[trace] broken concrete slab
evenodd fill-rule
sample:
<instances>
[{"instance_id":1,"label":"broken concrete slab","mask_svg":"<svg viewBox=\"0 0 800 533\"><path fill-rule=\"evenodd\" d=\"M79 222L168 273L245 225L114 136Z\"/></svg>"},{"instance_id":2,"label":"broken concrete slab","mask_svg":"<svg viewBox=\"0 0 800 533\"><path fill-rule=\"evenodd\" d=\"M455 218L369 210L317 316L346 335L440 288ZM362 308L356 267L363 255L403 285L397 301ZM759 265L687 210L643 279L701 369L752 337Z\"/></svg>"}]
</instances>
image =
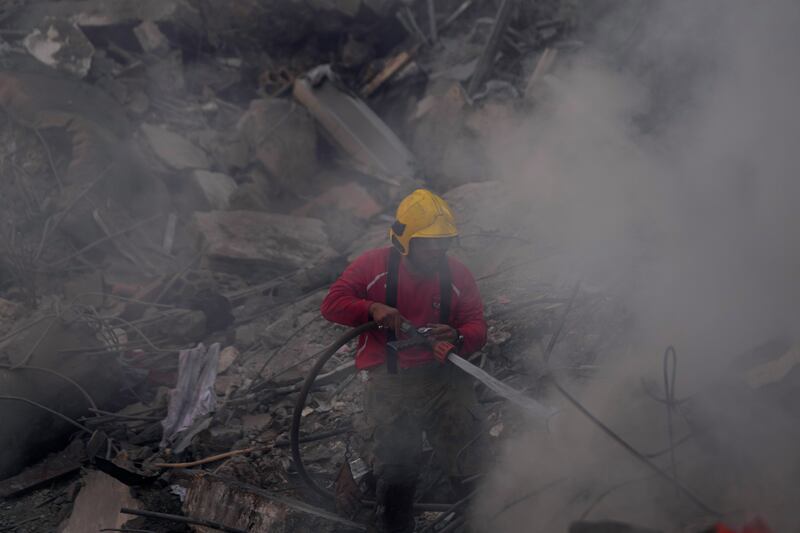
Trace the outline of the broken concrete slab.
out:
<instances>
[{"instance_id":1,"label":"broken concrete slab","mask_svg":"<svg viewBox=\"0 0 800 533\"><path fill-rule=\"evenodd\" d=\"M396 186L412 181L417 175L416 163L413 155L392 130L361 100L349 92L337 79L328 66L322 66L315 69L295 81L293 92L295 99L302 103L320 123L334 141L371 175Z\"/></svg>"},{"instance_id":2,"label":"broken concrete slab","mask_svg":"<svg viewBox=\"0 0 800 533\"><path fill-rule=\"evenodd\" d=\"M249 150L271 175L278 186L282 189L297 193L306 191L310 182L318 171L317 154L317 135L315 123L304 107L284 99L271 98L252 101L247 111L236 126Z\"/></svg>"},{"instance_id":3,"label":"broken concrete slab","mask_svg":"<svg viewBox=\"0 0 800 533\"><path fill-rule=\"evenodd\" d=\"M331 208L349 213L362 220L367 220L382 212L383 208L369 192L366 188L355 182L352 181L331 187L318 195L312 200L292 213L301 216L307 216L318 212L323 209Z\"/></svg>"},{"instance_id":4,"label":"broken concrete slab","mask_svg":"<svg viewBox=\"0 0 800 533\"><path fill-rule=\"evenodd\" d=\"M217 373L222 374L226 372L240 355L239 351L236 347L232 346L228 346L220 352Z\"/></svg>"},{"instance_id":5,"label":"broken concrete slab","mask_svg":"<svg viewBox=\"0 0 800 533\"><path fill-rule=\"evenodd\" d=\"M192 476L183 509L187 515L198 516L234 527L244 528L253 532L288 533L294 531L329 531L332 524L339 524L339 530L358 531L366 531L366 526L342 518L335 514L283 495L270 492L249 484L208 473L199 473Z\"/></svg>"},{"instance_id":6,"label":"broken concrete slab","mask_svg":"<svg viewBox=\"0 0 800 533\"><path fill-rule=\"evenodd\" d=\"M323 222L316 219L278 214L248 211L215 211L204 213L194 213L192 224L213 267L224 270L228 267L249 269L258 268L265 275L269 272L281 274L322 263L336 256L328 241Z\"/></svg>"},{"instance_id":7,"label":"broken concrete slab","mask_svg":"<svg viewBox=\"0 0 800 533\"><path fill-rule=\"evenodd\" d=\"M242 418L242 423L243 431L247 433L253 432L257 433L265 430L272 424L273 418L270 413L259 413L261 414L245 415Z\"/></svg>"},{"instance_id":8,"label":"broken concrete slab","mask_svg":"<svg viewBox=\"0 0 800 533\"><path fill-rule=\"evenodd\" d=\"M169 47L169 42L167 38L161 31L158 26L151 20L146 20L132 30L137 39L143 51L148 54L166 51Z\"/></svg>"},{"instance_id":9,"label":"broken concrete slab","mask_svg":"<svg viewBox=\"0 0 800 533\"><path fill-rule=\"evenodd\" d=\"M138 509L142 508L140 502L133 497L130 490L127 486L108 475L98 471L91 471L83 478L83 486L75 501L72 513L68 519L60 528L61 533L85 533L91 531L99 531L106 528L117 529L122 528L132 517L119 513L122 507Z\"/></svg>"},{"instance_id":10,"label":"broken concrete slab","mask_svg":"<svg viewBox=\"0 0 800 533\"><path fill-rule=\"evenodd\" d=\"M231 177L225 174L203 170L195 170L191 178L202 196L205 203L204 209L220 210L224 210L228 208L230 204L230 199L237 189L237 184Z\"/></svg>"},{"instance_id":11,"label":"broken concrete slab","mask_svg":"<svg viewBox=\"0 0 800 533\"><path fill-rule=\"evenodd\" d=\"M35 488L49 482L78 471L85 456L84 444L79 440L75 440L63 451L48 457L17 475L0 482L0 498L7 498Z\"/></svg>"},{"instance_id":12,"label":"broken concrete slab","mask_svg":"<svg viewBox=\"0 0 800 533\"><path fill-rule=\"evenodd\" d=\"M156 23L198 29L203 26L198 11L186 0L104 0L100 2L89 0L68 0L60 1L35 3L26 6L13 17L13 22L17 28L34 28L40 21L49 16L68 19L83 28L98 28L114 26L132 27L144 20L149 20Z\"/></svg>"},{"instance_id":13,"label":"broken concrete slab","mask_svg":"<svg viewBox=\"0 0 800 533\"><path fill-rule=\"evenodd\" d=\"M44 20L41 26L36 28L24 39L23 44L30 54L42 63L50 67L80 79L85 77L90 70L95 49L93 45L79 28L74 24L64 19L50 17Z\"/></svg>"},{"instance_id":14,"label":"broken concrete slab","mask_svg":"<svg viewBox=\"0 0 800 533\"><path fill-rule=\"evenodd\" d=\"M362 0L310 0L309 3L314 9L321 10L334 10L347 16L354 17L358 14L362 4Z\"/></svg>"},{"instance_id":15,"label":"broken concrete slab","mask_svg":"<svg viewBox=\"0 0 800 533\"><path fill-rule=\"evenodd\" d=\"M160 159L167 165L175 170L190 169L198 169L208 168L210 163L206 153L182 136L161 126L146 123L141 125L141 130L149 145Z\"/></svg>"},{"instance_id":16,"label":"broken concrete slab","mask_svg":"<svg viewBox=\"0 0 800 533\"><path fill-rule=\"evenodd\" d=\"M20 305L16 303L6 299L0 298L0 321L6 321L13 320L17 315L19 313Z\"/></svg>"}]
</instances>

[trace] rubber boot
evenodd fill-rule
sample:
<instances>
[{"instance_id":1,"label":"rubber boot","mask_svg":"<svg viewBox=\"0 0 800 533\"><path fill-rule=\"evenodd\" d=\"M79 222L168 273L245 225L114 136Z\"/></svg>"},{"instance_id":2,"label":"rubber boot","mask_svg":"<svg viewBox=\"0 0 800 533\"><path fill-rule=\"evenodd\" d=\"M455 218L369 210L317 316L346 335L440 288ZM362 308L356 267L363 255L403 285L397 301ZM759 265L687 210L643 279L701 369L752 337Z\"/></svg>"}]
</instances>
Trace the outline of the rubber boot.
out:
<instances>
[{"instance_id":1,"label":"rubber boot","mask_svg":"<svg viewBox=\"0 0 800 533\"><path fill-rule=\"evenodd\" d=\"M473 493L477 486L477 480L464 481L469 478L449 476L449 479L452 490L456 497L456 501L459 501Z\"/></svg>"},{"instance_id":2,"label":"rubber boot","mask_svg":"<svg viewBox=\"0 0 800 533\"><path fill-rule=\"evenodd\" d=\"M382 533L413 533L415 525L413 510L415 484L408 484L390 483L378 478L376 486L376 501L374 531Z\"/></svg>"}]
</instances>

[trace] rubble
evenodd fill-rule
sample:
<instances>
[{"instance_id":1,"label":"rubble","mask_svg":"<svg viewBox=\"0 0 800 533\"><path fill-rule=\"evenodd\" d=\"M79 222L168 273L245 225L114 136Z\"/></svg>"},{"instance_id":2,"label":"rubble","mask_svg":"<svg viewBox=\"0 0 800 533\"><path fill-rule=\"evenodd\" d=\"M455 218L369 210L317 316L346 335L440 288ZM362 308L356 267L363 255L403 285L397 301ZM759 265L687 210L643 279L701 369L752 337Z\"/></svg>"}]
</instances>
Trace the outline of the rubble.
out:
<instances>
[{"instance_id":1,"label":"rubble","mask_svg":"<svg viewBox=\"0 0 800 533\"><path fill-rule=\"evenodd\" d=\"M41 27L33 30L24 40L24 44L29 53L38 60L48 66L65 72L77 78L84 78L90 69L95 48L78 27L63 19L46 18Z\"/></svg>"},{"instance_id":2,"label":"rubble","mask_svg":"<svg viewBox=\"0 0 800 533\"><path fill-rule=\"evenodd\" d=\"M150 20L145 20L132 30L137 39L143 51L148 54L166 51L169 47L169 42L166 36L162 33L157 24Z\"/></svg>"},{"instance_id":3,"label":"rubble","mask_svg":"<svg viewBox=\"0 0 800 533\"><path fill-rule=\"evenodd\" d=\"M0 482L0 498L6 498L26 492L78 471L81 467L81 463L85 458L85 452L81 441L76 440L66 449L56 454L49 456L44 460L18 474Z\"/></svg>"},{"instance_id":4,"label":"rubble","mask_svg":"<svg viewBox=\"0 0 800 533\"><path fill-rule=\"evenodd\" d=\"M141 130L151 148L166 165L175 170L192 169L204 169L209 167L209 161L205 152L180 135L170 131L163 127L150 124L143 124Z\"/></svg>"},{"instance_id":5,"label":"rubble","mask_svg":"<svg viewBox=\"0 0 800 533\"><path fill-rule=\"evenodd\" d=\"M194 213L193 226L201 238L201 245L214 268L256 268L279 275L311 265L319 264L336 256L334 250L330 248L322 222L317 219L250 211L214 211L206 213Z\"/></svg>"},{"instance_id":6,"label":"rubble","mask_svg":"<svg viewBox=\"0 0 800 533\"><path fill-rule=\"evenodd\" d=\"M318 171L317 154L317 140L314 122L305 109L292 102L281 99L273 98L252 101L248 109L239 121L237 128L250 151L270 174L280 189L295 191L307 190L310 181Z\"/></svg>"},{"instance_id":7,"label":"rubble","mask_svg":"<svg viewBox=\"0 0 800 533\"><path fill-rule=\"evenodd\" d=\"M79 321L67 323L52 315L46 316L6 342L3 351L6 356L5 363L0 366L0 389L5 395L25 398L72 418L77 418L96 402L107 403L117 394L125 375L116 360L109 360L103 347L86 324ZM0 411L4 423L0 431L0 477L5 478L17 473L32 459L41 457L74 431L74 427L39 407L6 400L0 403ZM84 392L87 387L92 389L91 403ZM76 358L68 354L89 352ZM40 427L49 427L47 432L40 431Z\"/></svg>"},{"instance_id":8,"label":"rubble","mask_svg":"<svg viewBox=\"0 0 800 533\"><path fill-rule=\"evenodd\" d=\"M98 531L104 528L122 528L131 519L120 512L121 507L140 508L140 504L132 495L128 486L101 472L93 471L88 473L82 480L83 485L75 501L73 509L68 519L59 529L64 533L84 533L88 531Z\"/></svg>"},{"instance_id":9,"label":"rubble","mask_svg":"<svg viewBox=\"0 0 800 533\"><path fill-rule=\"evenodd\" d=\"M195 170L192 175L192 179L199 189L205 204L200 207L212 210L225 210L230 206L231 198L236 192L237 188L237 183L228 175L216 172L212 172L205 170Z\"/></svg>"},{"instance_id":10,"label":"rubble","mask_svg":"<svg viewBox=\"0 0 800 533\"><path fill-rule=\"evenodd\" d=\"M318 120L338 145L355 158L357 162L365 168L368 173L392 185L399 186L414 179L417 173L413 156L403 143L369 107L344 89L328 67L318 67L302 78L295 81L293 92L295 98L309 109L310 113Z\"/></svg>"},{"instance_id":11,"label":"rubble","mask_svg":"<svg viewBox=\"0 0 800 533\"><path fill-rule=\"evenodd\" d=\"M295 210L294 214L300 216L309 216L313 215L320 216L320 212L331 208L351 214L361 220L368 220L382 212L383 208L369 192L366 188L357 183L351 181L341 185L334 185L303 206Z\"/></svg>"},{"instance_id":12,"label":"rubble","mask_svg":"<svg viewBox=\"0 0 800 533\"><path fill-rule=\"evenodd\" d=\"M33 532L63 522L64 532L119 528L208 532L210 523L236 531L364 531L364 524L341 516L301 487L287 445L295 396L317 355L343 328L321 321L318 308L326 287L359 251L384 244L396 196L420 184L443 192L455 210L462 232L457 253L478 278L490 323L489 344L472 361L515 388L539 391L545 375L541 344L551 336L567 296L553 279L528 279L519 269L539 253L531 236L507 231L523 225L529 206L487 175L482 145L506 134L501 125L535 102L541 81L568 52L555 42L567 25L558 20L539 27L539 7L510 2L353 0L218 3L189 0L112 0L101 2L63 0L10 7L0 18L1 29L22 31L15 41L43 64L32 75L12 67L0 74L0 105L14 119L0 130L5 146L1 202L15 237L0 265L0 330L3 342L0 383L3 394L40 403L57 414L14 400L0 401L0 497L16 499L10 518L0 517L0 527ZM360 391L351 345L343 347L321 371L302 414L301 440L307 469L326 483L333 479L358 424ZM610 297L582 291L562 346L579 364L614 351L615 334L625 327L625 316ZM523 425L515 409L481 387L493 447L500 449ZM793 373L797 351L752 369L745 379L755 389L766 389ZM420 499L444 493L441 473L431 465L420 484ZM420 528L438 518L452 531L463 519L458 511L420 516ZM53 516L39 517L37 504Z\"/></svg>"},{"instance_id":13,"label":"rubble","mask_svg":"<svg viewBox=\"0 0 800 533\"><path fill-rule=\"evenodd\" d=\"M90 0L68 0L55 2L40 2L22 9L17 9L15 14L11 15L9 21L21 28L32 27L45 17L49 16L67 19L84 28L100 28L117 26L130 28L142 21L148 20L161 24L169 24L183 28L200 29L201 23L198 12L186 0L105 0L101 2L94 2Z\"/></svg>"},{"instance_id":14,"label":"rubble","mask_svg":"<svg viewBox=\"0 0 800 533\"><path fill-rule=\"evenodd\" d=\"M334 514L284 496L280 496L247 484L230 480L223 480L218 477L209 475L201 476L195 477L189 488L184 506L188 514L212 516L214 521L234 527L247 528L251 531L272 531L285 532L296 531L298 527L324 530L326 522L340 525L351 531L366 531L365 527Z\"/></svg>"}]
</instances>

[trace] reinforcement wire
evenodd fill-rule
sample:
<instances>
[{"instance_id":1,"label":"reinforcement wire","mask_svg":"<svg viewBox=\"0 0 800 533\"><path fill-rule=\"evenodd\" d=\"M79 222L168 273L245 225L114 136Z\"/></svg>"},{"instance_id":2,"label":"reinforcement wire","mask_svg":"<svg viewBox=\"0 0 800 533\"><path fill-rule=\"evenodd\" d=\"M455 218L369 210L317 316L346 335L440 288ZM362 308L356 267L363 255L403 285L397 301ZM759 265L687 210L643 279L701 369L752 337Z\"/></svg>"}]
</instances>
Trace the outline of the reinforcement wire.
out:
<instances>
[{"instance_id":1,"label":"reinforcement wire","mask_svg":"<svg viewBox=\"0 0 800 533\"><path fill-rule=\"evenodd\" d=\"M548 346L544 359L548 373L554 386L565 399L570 403L582 414L614 441L640 462L656 473L660 477L674 485L679 492L683 494L697 506L704 511L715 516L722 516L722 514L707 505L671 475L665 472L597 418L578 400L562 386L550 370L549 361L551 350L564 326L581 284L577 283L575 288L562 317L561 323Z\"/></svg>"},{"instance_id":2,"label":"reinforcement wire","mask_svg":"<svg viewBox=\"0 0 800 533\"><path fill-rule=\"evenodd\" d=\"M664 382L667 416L668 437L669 441L670 463L672 476L676 481L678 480L675 456L675 446L673 432L673 425L672 414L675 404L675 383L677 371L677 356L674 346L668 346L665 352L663 360L663 378ZM670 360L672 363L670 372Z\"/></svg>"},{"instance_id":3,"label":"reinforcement wire","mask_svg":"<svg viewBox=\"0 0 800 533\"><path fill-rule=\"evenodd\" d=\"M22 397L6 395L0 395L0 400L18 401L32 405L46 411L58 417L85 432L91 435L93 431L69 417L50 408L32 400Z\"/></svg>"},{"instance_id":4,"label":"reinforcement wire","mask_svg":"<svg viewBox=\"0 0 800 533\"><path fill-rule=\"evenodd\" d=\"M92 409L97 409L97 405L87 391L82 386L72 379L61 373L51 369L26 365L11 366L13 365L0 364L0 368L4 368L10 371L23 370L31 370L45 372L60 378L74 386L84 397Z\"/></svg>"}]
</instances>

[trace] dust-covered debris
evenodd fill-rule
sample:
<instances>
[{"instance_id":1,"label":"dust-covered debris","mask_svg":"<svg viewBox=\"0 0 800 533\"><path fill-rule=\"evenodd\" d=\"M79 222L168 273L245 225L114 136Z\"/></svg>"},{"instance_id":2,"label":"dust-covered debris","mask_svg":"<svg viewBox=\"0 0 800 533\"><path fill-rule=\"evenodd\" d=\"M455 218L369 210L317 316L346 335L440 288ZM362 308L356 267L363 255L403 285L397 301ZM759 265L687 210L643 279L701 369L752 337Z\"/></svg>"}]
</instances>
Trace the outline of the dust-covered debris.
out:
<instances>
[{"instance_id":1,"label":"dust-covered debris","mask_svg":"<svg viewBox=\"0 0 800 533\"><path fill-rule=\"evenodd\" d=\"M470 518L466 499L457 505L428 445L416 497L437 510L419 515L417 531L458 531L468 519L486 530L532 522L515 514L537 502L573 531L634 531L651 506L667 509L697 532L714 521L667 490L642 490L629 502L626 480L612 482L546 439L593 442L553 393L553 377L578 390L608 378L603 371L626 357L639 330L623 290L587 279L571 298L579 269L565 269L563 240L581 225L560 215L569 205L608 206L602 175L579 187L573 178L634 151L630 144L605 152L596 148L621 141L601 118L625 111L618 100L583 101L570 74L595 23L595 9L570 2L330 0L303 2L109 1L9 2L0 9L3 72L0 76L0 208L0 386L2 528L23 532L127 527L153 531L207 530L174 521L182 516L248 531L363 531L369 510L356 517L337 517L332 504L303 486L287 444L297 394L320 352L344 330L318 318L324 289L359 251L384 244L397 199L420 184L442 193L456 212L461 236L453 252L468 264L479 282L489 326L488 343L470 361L514 388L560 410L534 438L526 414L483 386L477 386L496 467L482 477L491 494L478 493L477 515ZM713 470L729 450L719 442L747 442L751 425L789 436L796 431L770 417L774 408L796 413L797 341L787 339L741 357L739 367L691 398L669 398L647 379L636 385L637 401L668 405L681 430L667 450L682 452L670 475L699 464L729 492L743 492L734 475ZM304 464L321 485L330 487L344 460L360 453L361 381L351 362L358 347L351 341L322 368L301 411L300 440ZM664 422L649 413L631 436L661 462ZM742 404L747 425L698 430L707 420L732 416L718 405ZM632 22L619 50L593 64L623 60L642 25ZM586 518L609 501L624 522ZM531 479L529 459L550 451L551 459ZM578 128L559 129L559 118L577 113L586 118ZM553 132L527 135L532 113ZM778 440L764 447L776 458L787 452ZM139 507L148 516L122 516L119 507ZM559 155L555 163L536 150L543 145ZM579 133L603 130L590 144ZM624 128L647 120L634 113ZM508 168L523 169L519 176L505 180ZM598 457L618 457L597 444ZM590 410L614 401L605 395Z\"/></svg>"}]
</instances>

